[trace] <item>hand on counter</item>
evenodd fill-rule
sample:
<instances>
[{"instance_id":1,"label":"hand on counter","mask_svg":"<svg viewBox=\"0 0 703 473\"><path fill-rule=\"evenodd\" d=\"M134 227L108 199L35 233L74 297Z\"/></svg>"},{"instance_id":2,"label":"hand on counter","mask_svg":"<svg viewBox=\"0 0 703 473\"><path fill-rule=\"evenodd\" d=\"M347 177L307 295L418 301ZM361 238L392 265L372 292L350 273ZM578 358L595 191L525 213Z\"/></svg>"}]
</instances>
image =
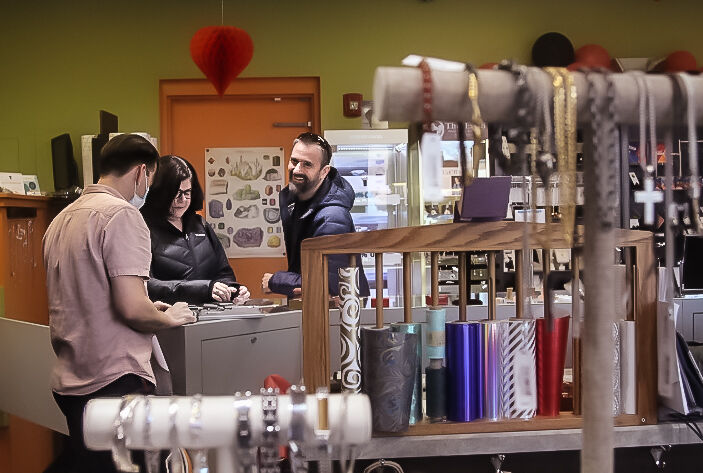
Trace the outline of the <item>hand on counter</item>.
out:
<instances>
[{"instance_id":1,"label":"hand on counter","mask_svg":"<svg viewBox=\"0 0 703 473\"><path fill-rule=\"evenodd\" d=\"M247 301L250 297L250 293L247 287L243 285L239 287L239 294L235 298L233 301L235 305L240 305Z\"/></svg>"},{"instance_id":2,"label":"hand on counter","mask_svg":"<svg viewBox=\"0 0 703 473\"><path fill-rule=\"evenodd\" d=\"M263 277L262 278L262 289L264 293L270 293L272 292L269 287L269 281L273 275L272 273L264 273Z\"/></svg>"},{"instance_id":3,"label":"hand on counter","mask_svg":"<svg viewBox=\"0 0 703 473\"><path fill-rule=\"evenodd\" d=\"M153 303L157 310L161 311L165 311L171 307L171 305L167 303L165 303L161 301L154 301Z\"/></svg>"},{"instance_id":4,"label":"hand on counter","mask_svg":"<svg viewBox=\"0 0 703 473\"><path fill-rule=\"evenodd\" d=\"M172 319L174 326L180 326L188 323L192 323L196 321L196 317L191 309L189 308L187 303L183 302L177 302L165 310L164 312Z\"/></svg>"},{"instance_id":5,"label":"hand on counter","mask_svg":"<svg viewBox=\"0 0 703 473\"><path fill-rule=\"evenodd\" d=\"M225 284L221 282L215 282L213 286L211 295L214 300L220 302L228 302L231 300L232 292L235 288L231 288Z\"/></svg>"}]
</instances>

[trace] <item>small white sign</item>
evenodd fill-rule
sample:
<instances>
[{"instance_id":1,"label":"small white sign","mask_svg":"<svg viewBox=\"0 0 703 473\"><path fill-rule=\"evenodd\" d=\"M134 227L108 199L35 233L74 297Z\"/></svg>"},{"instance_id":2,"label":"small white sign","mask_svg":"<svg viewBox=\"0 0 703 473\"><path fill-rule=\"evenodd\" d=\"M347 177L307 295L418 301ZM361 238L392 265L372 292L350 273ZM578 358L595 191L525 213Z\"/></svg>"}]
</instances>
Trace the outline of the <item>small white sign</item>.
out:
<instances>
[{"instance_id":1,"label":"small white sign","mask_svg":"<svg viewBox=\"0 0 703 473\"><path fill-rule=\"evenodd\" d=\"M442 176L441 171L443 163L441 144L441 138L438 134L432 133L423 133L420 146L421 150L422 170L422 183L423 197L426 202L431 202L438 203L445 199L442 190Z\"/></svg>"},{"instance_id":2,"label":"small white sign","mask_svg":"<svg viewBox=\"0 0 703 473\"><path fill-rule=\"evenodd\" d=\"M0 187L3 188L1 192L8 192L25 195L25 190L23 182L23 177L21 173L14 173L0 172Z\"/></svg>"},{"instance_id":3,"label":"small white sign","mask_svg":"<svg viewBox=\"0 0 703 473\"><path fill-rule=\"evenodd\" d=\"M26 195L41 195L38 179L38 175L23 175L23 185Z\"/></svg>"},{"instance_id":4,"label":"small white sign","mask_svg":"<svg viewBox=\"0 0 703 473\"><path fill-rule=\"evenodd\" d=\"M546 219L546 213L545 209L536 209L533 214L531 209L525 210L515 210L515 222L523 222L527 221L533 223L545 223Z\"/></svg>"},{"instance_id":5,"label":"small white sign","mask_svg":"<svg viewBox=\"0 0 703 473\"><path fill-rule=\"evenodd\" d=\"M519 350L516 354L513 361L514 365L516 401L516 408L519 410L527 410L536 409L537 403L536 374L536 368L532 354L526 350Z\"/></svg>"}]
</instances>

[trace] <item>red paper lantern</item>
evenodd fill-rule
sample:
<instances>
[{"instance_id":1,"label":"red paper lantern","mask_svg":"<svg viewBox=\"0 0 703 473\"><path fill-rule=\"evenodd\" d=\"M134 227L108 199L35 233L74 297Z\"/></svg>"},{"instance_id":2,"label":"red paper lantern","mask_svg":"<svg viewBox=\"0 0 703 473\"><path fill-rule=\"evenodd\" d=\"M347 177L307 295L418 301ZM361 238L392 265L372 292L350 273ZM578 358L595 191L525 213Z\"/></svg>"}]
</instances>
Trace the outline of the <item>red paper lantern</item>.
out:
<instances>
[{"instance_id":1,"label":"red paper lantern","mask_svg":"<svg viewBox=\"0 0 703 473\"><path fill-rule=\"evenodd\" d=\"M488 62L479 66L479 69L495 69L498 64L499 63L492 62Z\"/></svg>"},{"instance_id":2,"label":"red paper lantern","mask_svg":"<svg viewBox=\"0 0 703 473\"><path fill-rule=\"evenodd\" d=\"M610 69L611 65L611 58L607 50L602 46L595 44L589 44L578 48L575 52L575 63L582 63L589 67L601 67Z\"/></svg>"},{"instance_id":3,"label":"red paper lantern","mask_svg":"<svg viewBox=\"0 0 703 473\"><path fill-rule=\"evenodd\" d=\"M695 70L697 69L697 64L695 56L691 53L687 51L675 51L668 55L664 61L663 68L663 72L681 72Z\"/></svg>"},{"instance_id":4,"label":"red paper lantern","mask_svg":"<svg viewBox=\"0 0 703 473\"><path fill-rule=\"evenodd\" d=\"M210 26L199 29L192 38L190 45L191 56L196 64L214 86L221 97L230 83L247 67L253 56L253 42L247 31L231 26Z\"/></svg>"}]
</instances>

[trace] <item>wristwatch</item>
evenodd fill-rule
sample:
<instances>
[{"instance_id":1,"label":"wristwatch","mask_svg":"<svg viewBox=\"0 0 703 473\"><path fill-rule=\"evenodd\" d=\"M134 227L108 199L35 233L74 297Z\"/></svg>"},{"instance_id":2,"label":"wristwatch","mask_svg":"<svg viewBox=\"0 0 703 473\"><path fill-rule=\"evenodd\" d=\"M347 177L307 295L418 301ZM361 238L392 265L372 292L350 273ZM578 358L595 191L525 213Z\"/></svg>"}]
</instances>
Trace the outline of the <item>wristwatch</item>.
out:
<instances>
[{"instance_id":1,"label":"wristwatch","mask_svg":"<svg viewBox=\"0 0 703 473\"><path fill-rule=\"evenodd\" d=\"M235 444L236 456L240 465L240 468L243 473L254 473L256 470L256 448L252 446L252 441L249 415L251 407L251 391L247 391L243 394L236 391L234 404L235 408L235 414L237 418L236 431L236 440Z\"/></svg>"},{"instance_id":2,"label":"wristwatch","mask_svg":"<svg viewBox=\"0 0 703 473\"><path fill-rule=\"evenodd\" d=\"M293 473L307 473L308 469L303 450L304 446L310 439L308 433L307 414L306 391L305 386L298 386L294 385L290 387L290 406L291 414L289 428L289 441L291 468Z\"/></svg>"},{"instance_id":3,"label":"wristwatch","mask_svg":"<svg viewBox=\"0 0 703 473\"><path fill-rule=\"evenodd\" d=\"M277 414L278 404L278 396L279 390L271 388L266 389L262 388L261 393L263 416L264 428L262 436L262 445L260 449L261 459L260 473L280 473L280 469L278 464L279 456L278 452L280 427Z\"/></svg>"}]
</instances>

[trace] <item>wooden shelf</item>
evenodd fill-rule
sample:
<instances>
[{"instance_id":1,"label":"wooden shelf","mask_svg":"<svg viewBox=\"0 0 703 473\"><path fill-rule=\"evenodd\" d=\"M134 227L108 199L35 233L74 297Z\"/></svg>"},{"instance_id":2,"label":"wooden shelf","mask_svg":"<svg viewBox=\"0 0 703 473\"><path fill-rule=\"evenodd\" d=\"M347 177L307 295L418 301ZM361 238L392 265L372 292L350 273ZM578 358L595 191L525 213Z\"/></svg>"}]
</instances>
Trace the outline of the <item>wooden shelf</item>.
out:
<instances>
[{"instance_id":1,"label":"wooden shelf","mask_svg":"<svg viewBox=\"0 0 703 473\"><path fill-rule=\"evenodd\" d=\"M479 223L461 223L401 228L325 236L305 240L301 246L303 286L303 368L306 385L310 389L328 385L330 369L329 313L327 309L329 298L327 274L327 257L334 254L431 252L486 252L523 249L523 234L528 231L527 245L530 249L583 247L583 228L579 227L574 237L573 245L566 239L561 225L500 221ZM638 426L657 423L657 354L651 347L656 345L656 268L653 251L653 235L649 232L632 230L614 229L616 246L633 249L634 258L633 293L634 309L631 315L636 323L636 346L637 398L636 415L622 415L614 420L616 426ZM582 426L582 417L564 411L558 418L537 417L529 420L476 421L468 423L421 423L410 427L407 432L390 436L412 436L577 429ZM580 397L580 384L574 387L574 398ZM521 317L520 307L516 306L516 316ZM519 285L515 293L520 297Z\"/></svg>"},{"instance_id":2,"label":"wooden shelf","mask_svg":"<svg viewBox=\"0 0 703 473\"><path fill-rule=\"evenodd\" d=\"M583 423L581 416L577 416L570 412L562 412L559 417L546 417L538 416L531 419L510 419L495 421L480 419L470 422L447 422L431 423L426 420L409 427L408 431L400 433L375 433L374 437L422 436L429 435L438 435L484 433L512 431L532 431L543 430L574 429L581 428ZM614 418L614 425L619 426L626 426L656 423L656 418L651 422L641 422L637 415L622 415Z\"/></svg>"},{"instance_id":3,"label":"wooden shelf","mask_svg":"<svg viewBox=\"0 0 703 473\"><path fill-rule=\"evenodd\" d=\"M46 207L52 198L47 196L43 196L25 195L9 193L0 193L0 207Z\"/></svg>"}]
</instances>

